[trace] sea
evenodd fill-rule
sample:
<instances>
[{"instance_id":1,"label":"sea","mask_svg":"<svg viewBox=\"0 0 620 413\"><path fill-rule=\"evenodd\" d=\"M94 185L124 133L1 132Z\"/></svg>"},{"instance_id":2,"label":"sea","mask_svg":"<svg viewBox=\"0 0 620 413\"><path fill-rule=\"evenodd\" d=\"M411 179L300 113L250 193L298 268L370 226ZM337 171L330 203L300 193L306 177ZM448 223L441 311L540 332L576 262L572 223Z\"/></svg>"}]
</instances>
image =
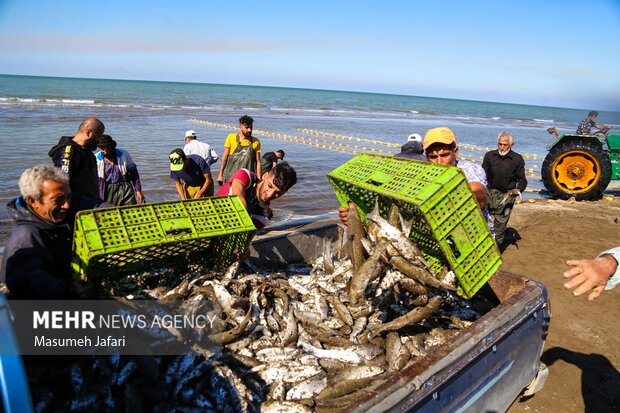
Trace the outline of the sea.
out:
<instances>
[{"instance_id":1,"label":"sea","mask_svg":"<svg viewBox=\"0 0 620 413\"><path fill-rule=\"evenodd\" d=\"M169 176L168 156L171 150L184 145L184 131L191 129L196 130L199 140L209 143L221 155L226 136L237 128L239 117L246 114L254 118L254 135L259 138L263 152L284 149L285 159L298 171L298 183L287 194L273 203L274 223L280 223L336 216L338 202L326 177L327 173L360 153L395 154L413 132L423 135L427 128L449 126L457 136L460 158L480 163L485 152L495 148L498 132L509 130L517 140L514 149L525 156L528 185L524 198L545 196L540 176L540 168L548 146L555 140L546 130L555 126L560 134L572 132L591 108L575 109L401 95L273 87L151 81L117 80L0 75L0 202L4 205L19 194L18 179L23 170L34 165L52 163L47 151L64 135L74 135L80 122L86 117L95 116L104 122L107 133L117 141L118 147L127 150L137 164L147 202L178 200L174 183ZM12 223L6 208L0 208L0 243L8 236ZM620 125L620 112L600 111L599 122Z\"/></svg>"}]
</instances>

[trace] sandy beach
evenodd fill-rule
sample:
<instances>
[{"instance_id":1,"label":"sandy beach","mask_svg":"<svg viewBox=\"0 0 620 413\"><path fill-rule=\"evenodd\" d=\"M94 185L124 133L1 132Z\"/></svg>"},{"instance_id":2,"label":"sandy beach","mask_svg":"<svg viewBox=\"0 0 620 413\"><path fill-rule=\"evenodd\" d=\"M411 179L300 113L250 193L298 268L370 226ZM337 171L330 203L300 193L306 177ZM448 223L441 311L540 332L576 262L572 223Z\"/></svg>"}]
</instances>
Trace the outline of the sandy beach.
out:
<instances>
[{"instance_id":1,"label":"sandy beach","mask_svg":"<svg viewBox=\"0 0 620 413\"><path fill-rule=\"evenodd\" d=\"M620 411L620 325L616 320L620 314L619 289L605 291L600 298L592 302L588 302L585 295L577 297L563 287L564 278L560 275L568 268L565 263L566 259L591 258L601 251L620 244L620 199L617 194L612 200L605 199L594 202L578 202L537 200L533 203L526 202L515 206L510 224L519 234L521 238L516 245L509 246L503 255L504 264L501 269L523 275L544 283L549 291L552 315L550 327L542 359L549 367L549 377L544 388L528 400L518 400L509 408L509 413L532 412L603 412Z\"/></svg>"}]
</instances>

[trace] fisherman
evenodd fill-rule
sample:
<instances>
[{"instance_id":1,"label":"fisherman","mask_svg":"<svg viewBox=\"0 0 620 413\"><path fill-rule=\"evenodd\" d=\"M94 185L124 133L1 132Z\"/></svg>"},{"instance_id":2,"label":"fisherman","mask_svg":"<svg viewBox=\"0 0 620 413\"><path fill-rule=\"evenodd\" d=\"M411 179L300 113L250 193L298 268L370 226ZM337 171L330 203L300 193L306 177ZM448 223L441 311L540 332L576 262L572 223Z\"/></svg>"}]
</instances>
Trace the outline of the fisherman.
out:
<instances>
[{"instance_id":1,"label":"fisherman","mask_svg":"<svg viewBox=\"0 0 620 413\"><path fill-rule=\"evenodd\" d=\"M596 259L576 260L568 260L565 264L574 267L563 273L563 277L569 279L564 285L565 288L570 289L576 287L572 294L578 296L588 291L592 290L588 297L588 301L593 301L601 295L603 291L613 289L616 285L620 284L620 246L602 252Z\"/></svg>"},{"instance_id":2,"label":"fisherman","mask_svg":"<svg viewBox=\"0 0 620 413\"><path fill-rule=\"evenodd\" d=\"M426 161L426 158L424 154L424 150L422 141L422 137L418 134L410 134L407 142L401 146L401 152L394 155L396 157L412 159L420 161Z\"/></svg>"},{"instance_id":3,"label":"fisherman","mask_svg":"<svg viewBox=\"0 0 620 413\"><path fill-rule=\"evenodd\" d=\"M458 160L458 149L455 135L448 127L438 127L427 130L424 139L424 147L427 160L432 163L455 166L462 170L466 178L491 231L494 236L495 234L493 223L488 208L487 178L484 170L481 166L468 161Z\"/></svg>"},{"instance_id":4,"label":"fisherman","mask_svg":"<svg viewBox=\"0 0 620 413\"><path fill-rule=\"evenodd\" d=\"M274 214L270 208L270 202L284 195L297 181L297 177L295 169L286 162L281 162L274 167L260 179L254 172L244 168L237 171L232 176L217 192L217 196L237 195L250 215L257 229L265 227Z\"/></svg>"},{"instance_id":5,"label":"fisherman","mask_svg":"<svg viewBox=\"0 0 620 413\"><path fill-rule=\"evenodd\" d=\"M189 130L185 132L185 141L186 143L183 149L186 155L198 155L202 157L207 163L211 167L219 158L216 152L208 143L199 141L197 138L196 132L193 130Z\"/></svg>"},{"instance_id":6,"label":"fisherman","mask_svg":"<svg viewBox=\"0 0 620 413\"><path fill-rule=\"evenodd\" d=\"M176 148L169 154L170 166L170 177L175 180L176 190L182 200L193 199L213 196L214 188L209 166L201 156L197 155L186 155L182 149Z\"/></svg>"},{"instance_id":7,"label":"fisherman","mask_svg":"<svg viewBox=\"0 0 620 413\"><path fill-rule=\"evenodd\" d=\"M13 298L22 299L61 299L88 298L93 292L92 285L79 279L75 279L71 268L73 224L76 211L110 205L97 198L89 198L70 193L69 176L59 168L47 165L38 165L25 170L20 177L19 184L21 196L11 201L8 207L15 220L15 225L4 251L0 273L0 282L5 282Z\"/></svg>"},{"instance_id":8,"label":"fisherman","mask_svg":"<svg viewBox=\"0 0 620 413\"><path fill-rule=\"evenodd\" d=\"M72 193L91 197L99 197L99 191L97 173L97 163L93 152L97 147L98 142L105 130L104 124L99 119L92 117L88 117L81 123L75 136L62 136L57 144L48 153L56 167L61 167L63 171L69 174L70 182L70 186Z\"/></svg>"},{"instance_id":9,"label":"fisherman","mask_svg":"<svg viewBox=\"0 0 620 413\"><path fill-rule=\"evenodd\" d=\"M261 161L260 154L261 150L260 141L256 138L252 136L253 124L254 120L249 116L245 115L239 118L239 132L230 134L227 137L224 146L224 150L217 180L220 186L227 182L234 173L240 169L244 168L254 172L261 177Z\"/></svg>"},{"instance_id":10,"label":"fisherman","mask_svg":"<svg viewBox=\"0 0 620 413\"><path fill-rule=\"evenodd\" d=\"M274 152L266 152L262 157L263 160L261 161L262 165L261 170L261 176L268 172L277 165L278 161L283 161L285 154L284 150L280 149Z\"/></svg>"},{"instance_id":11,"label":"fisherman","mask_svg":"<svg viewBox=\"0 0 620 413\"><path fill-rule=\"evenodd\" d=\"M604 129L611 129L614 125L598 124L596 123L596 119L599 114L597 111L590 111L587 118L581 121L577 127L576 134L589 135L591 134L591 128L594 127L599 130Z\"/></svg>"},{"instance_id":12,"label":"fisherman","mask_svg":"<svg viewBox=\"0 0 620 413\"><path fill-rule=\"evenodd\" d=\"M97 161L97 170L99 186L99 197L117 206L135 204L141 204L145 203L145 198L141 190L141 182L137 167L128 152L117 148L117 144L110 135L104 134L99 141L98 146L101 150L95 154Z\"/></svg>"},{"instance_id":13,"label":"fisherman","mask_svg":"<svg viewBox=\"0 0 620 413\"><path fill-rule=\"evenodd\" d=\"M493 236L495 235L493 223L488 210L487 203L487 184L486 175L483 168L479 165L466 161L457 161L458 149L454 133L448 127L440 127L430 129L426 132L423 145L427 160L432 163L454 166L456 166L462 170L467 180L479 206L482 211L488 226ZM348 218L348 214L349 208L355 207L354 203L349 203L348 207L339 207L339 216L342 223L346 225Z\"/></svg>"},{"instance_id":14,"label":"fisherman","mask_svg":"<svg viewBox=\"0 0 620 413\"><path fill-rule=\"evenodd\" d=\"M514 143L514 139L511 133L504 131L499 133L497 140L498 149L487 152L484 157L482 165L488 179L489 198L489 211L492 217L496 234L496 242L499 247L503 249L505 231L516 199L527 186L527 180L525 176L525 164L522 156L512 150Z\"/></svg>"}]
</instances>

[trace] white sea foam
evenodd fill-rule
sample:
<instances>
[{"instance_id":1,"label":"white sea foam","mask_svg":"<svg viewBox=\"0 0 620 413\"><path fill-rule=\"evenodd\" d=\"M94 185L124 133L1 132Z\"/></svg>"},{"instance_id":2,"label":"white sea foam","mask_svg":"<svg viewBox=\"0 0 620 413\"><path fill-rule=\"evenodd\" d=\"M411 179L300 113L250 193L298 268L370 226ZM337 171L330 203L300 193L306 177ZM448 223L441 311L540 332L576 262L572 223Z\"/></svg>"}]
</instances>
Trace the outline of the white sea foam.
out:
<instances>
[{"instance_id":1,"label":"white sea foam","mask_svg":"<svg viewBox=\"0 0 620 413\"><path fill-rule=\"evenodd\" d=\"M533 118L532 120L536 122L545 123L554 123L554 120L543 119L539 119Z\"/></svg>"},{"instance_id":2,"label":"white sea foam","mask_svg":"<svg viewBox=\"0 0 620 413\"><path fill-rule=\"evenodd\" d=\"M55 104L81 105L91 105L96 104L94 100L67 99L60 99L32 98L5 97L3 97L5 98L0 98L0 103L38 103L54 105Z\"/></svg>"}]
</instances>

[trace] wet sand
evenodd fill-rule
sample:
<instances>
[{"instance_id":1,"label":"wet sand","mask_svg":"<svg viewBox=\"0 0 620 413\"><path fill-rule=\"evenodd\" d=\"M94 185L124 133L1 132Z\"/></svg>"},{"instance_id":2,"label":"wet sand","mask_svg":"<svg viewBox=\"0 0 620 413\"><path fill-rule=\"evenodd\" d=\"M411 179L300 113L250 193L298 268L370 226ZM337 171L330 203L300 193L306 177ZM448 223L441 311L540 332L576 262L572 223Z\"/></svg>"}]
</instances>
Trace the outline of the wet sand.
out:
<instances>
[{"instance_id":1,"label":"wet sand","mask_svg":"<svg viewBox=\"0 0 620 413\"><path fill-rule=\"evenodd\" d=\"M540 392L526 400L518 400L509 408L509 413L532 412L603 412L620 411L620 322L620 288L604 292L599 299L589 303L584 295L575 298L571 292L563 287L564 278L560 275L568 268L565 264L566 259L592 258L605 249L620 245L620 199L617 195L611 200L604 199L594 202L580 202L556 201L552 203L539 199L535 202L516 205L510 220L510 226L516 230L521 238L516 244L509 246L503 254L504 263L501 269L524 275L544 283L549 291L552 315L550 327L542 359L549 367L549 376L545 386Z\"/></svg>"}]
</instances>

